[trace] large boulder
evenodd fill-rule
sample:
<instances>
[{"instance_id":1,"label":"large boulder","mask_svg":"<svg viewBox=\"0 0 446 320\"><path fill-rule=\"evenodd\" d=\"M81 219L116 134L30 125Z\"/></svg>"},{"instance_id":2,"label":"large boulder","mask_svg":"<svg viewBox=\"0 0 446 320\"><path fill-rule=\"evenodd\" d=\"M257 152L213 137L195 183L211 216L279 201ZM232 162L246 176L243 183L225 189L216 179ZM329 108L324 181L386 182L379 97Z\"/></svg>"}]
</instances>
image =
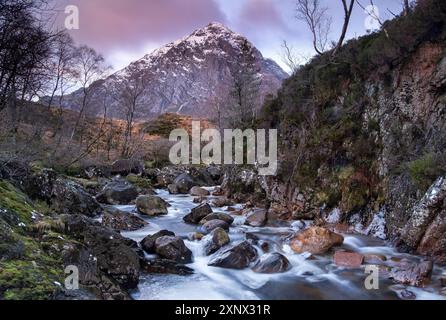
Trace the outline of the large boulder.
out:
<instances>
[{"instance_id":1,"label":"large boulder","mask_svg":"<svg viewBox=\"0 0 446 320\"><path fill-rule=\"evenodd\" d=\"M195 186L190 189L190 195L193 196L201 197L205 197L210 195L210 192L207 190L201 187Z\"/></svg>"},{"instance_id":2,"label":"large boulder","mask_svg":"<svg viewBox=\"0 0 446 320\"><path fill-rule=\"evenodd\" d=\"M102 225L108 227L117 231L135 231L140 229L149 224L142 219L130 213L125 212L113 207L109 207L105 209L105 212L102 218Z\"/></svg>"},{"instance_id":3,"label":"large boulder","mask_svg":"<svg viewBox=\"0 0 446 320\"><path fill-rule=\"evenodd\" d=\"M144 165L141 161L133 159L121 159L116 161L111 165L110 170L113 175L117 175L126 176L132 173L135 174L143 174L144 172Z\"/></svg>"},{"instance_id":4,"label":"large boulder","mask_svg":"<svg viewBox=\"0 0 446 320\"><path fill-rule=\"evenodd\" d=\"M101 213L102 210L100 205L93 196L88 193L78 184L72 181L61 178L58 178L53 184L51 192L51 206L58 214L82 214L90 217L94 217Z\"/></svg>"},{"instance_id":5,"label":"large boulder","mask_svg":"<svg viewBox=\"0 0 446 320\"><path fill-rule=\"evenodd\" d=\"M225 230L229 230L229 224L224 221L220 220L212 220L208 222L207 222L199 228L199 231L204 234L208 234L214 230L218 228L224 229Z\"/></svg>"},{"instance_id":6,"label":"large boulder","mask_svg":"<svg viewBox=\"0 0 446 320\"><path fill-rule=\"evenodd\" d=\"M184 276L190 275L194 273L194 270L184 265L171 260L163 259L153 259L155 260L150 260L142 262L142 267L145 272L151 274L172 274Z\"/></svg>"},{"instance_id":7,"label":"large boulder","mask_svg":"<svg viewBox=\"0 0 446 320\"><path fill-rule=\"evenodd\" d=\"M132 240L126 238L108 228L103 227L98 223L86 217L79 215L63 215L61 218L65 226L65 233L85 245L88 249L89 255L85 252L85 259L96 266L100 272L109 277L121 287L125 289L135 289L139 281L140 269L140 258L137 243ZM81 250L80 254L86 250Z\"/></svg>"},{"instance_id":8,"label":"large boulder","mask_svg":"<svg viewBox=\"0 0 446 320\"><path fill-rule=\"evenodd\" d=\"M297 253L301 253L308 252L314 254L321 254L325 253L333 247L342 245L344 240L343 236L335 233L327 229L319 227L310 227L310 228L300 232L295 235L291 240L290 245L293 251Z\"/></svg>"},{"instance_id":9,"label":"large boulder","mask_svg":"<svg viewBox=\"0 0 446 320\"><path fill-rule=\"evenodd\" d=\"M256 208L258 209L254 209L247 213L245 224L246 225L253 227L262 227L266 225L267 221L267 211L266 209Z\"/></svg>"},{"instance_id":10,"label":"large boulder","mask_svg":"<svg viewBox=\"0 0 446 320\"><path fill-rule=\"evenodd\" d=\"M192 209L190 213L186 215L183 219L186 223L193 224L198 224L201 220L207 216L212 213L212 208L206 203L204 203Z\"/></svg>"},{"instance_id":11,"label":"large boulder","mask_svg":"<svg viewBox=\"0 0 446 320\"><path fill-rule=\"evenodd\" d=\"M183 241L180 237L168 236L163 236L156 239L155 244L155 249L157 254L162 257L167 259L186 264L192 262L192 253L186 246Z\"/></svg>"},{"instance_id":12,"label":"large boulder","mask_svg":"<svg viewBox=\"0 0 446 320\"><path fill-rule=\"evenodd\" d=\"M193 177L186 173L183 173L175 179L173 184L174 184L178 193L183 194L188 194L192 187L197 186L198 186L198 184L193 178Z\"/></svg>"},{"instance_id":13,"label":"large boulder","mask_svg":"<svg viewBox=\"0 0 446 320\"><path fill-rule=\"evenodd\" d=\"M259 261L255 264L252 270L257 273L267 273L265 274L282 273L288 271L290 267L290 263L286 257L279 253L270 253L264 255L260 257Z\"/></svg>"},{"instance_id":14,"label":"large boulder","mask_svg":"<svg viewBox=\"0 0 446 320\"><path fill-rule=\"evenodd\" d=\"M128 204L137 198L138 194L137 188L125 180L123 179L114 179L114 180L106 184L103 189L96 197L99 202L108 204L113 205L126 205Z\"/></svg>"},{"instance_id":15,"label":"large boulder","mask_svg":"<svg viewBox=\"0 0 446 320\"><path fill-rule=\"evenodd\" d=\"M168 212L167 208L168 204L161 198L157 196L151 195L141 195L143 196L139 196L136 200L136 206L138 210L138 212L144 215L154 216L163 215L167 214Z\"/></svg>"},{"instance_id":16,"label":"large boulder","mask_svg":"<svg viewBox=\"0 0 446 320\"><path fill-rule=\"evenodd\" d=\"M241 243L223 251L217 254L207 265L211 266L232 269L243 269L248 267L252 262L256 260L257 256L257 251L249 242L245 241Z\"/></svg>"},{"instance_id":17,"label":"large boulder","mask_svg":"<svg viewBox=\"0 0 446 320\"><path fill-rule=\"evenodd\" d=\"M226 206L230 206L234 204L229 198L225 197L220 197L213 200L212 201L212 205L216 207L221 208Z\"/></svg>"},{"instance_id":18,"label":"large boulder","mask_svg":"<svg viewBox=\"0 0 446 320\"><path fill-rule=\"evenodd\" d=\"M156 253L155 244L156 240L161 237L166 236L175 236L175 233L172 232L167 230L162 230L154 234L146 236L141 242L141 246L144 251L150 254L152 254Z\"/></svg>"},{"instance_id":19,"label":"large boulder","mask_svg":"<svg viewBox=\"0 0 446 320\"><path fill-rule=\"evenodd\" d=\"M362 255L358 253L353 252L337 251L333 257L334 263L338 266L352 268L359 268L364 262L365 257Z\"/></svg>"},{"instance_id":20,"label":"large boulder","mask_svg":"<svg viewBox=\"0 0 446 320\"><path fill-rule=\"evenodd\" d=\"M413 286L421 287L429 283L431 279L433 268L433 261L425 261L418 264L405 264L391 269L389 277L390 278L397 282L408 285Z\"/></svg>"},{"instance_id":21,"label":"large boulder","mask_svg":"<svg viewBox=\"0 0 446 320\"><path fill-rule=\"evenodd\" d=\"M208 222L214 220L221 220L225 222L229 225L230 225L234 222L234 218L230 215L225 213L212 213L208 215L199 222L200 225L203 225Z\"/></svg>"},{"instance_id":22,"label":"large boulder","mask_svg":"<svg viewBox=\"0 0 446 320\"><path fill-rule=\"evenodd\" d=\"M224 246L230 243L230 239L227 233L224 229L220 228L216 228L209 234L202 239L203 243L204 250L206 255L210 255L214 253Z\"/></svg>"}]
</instances>

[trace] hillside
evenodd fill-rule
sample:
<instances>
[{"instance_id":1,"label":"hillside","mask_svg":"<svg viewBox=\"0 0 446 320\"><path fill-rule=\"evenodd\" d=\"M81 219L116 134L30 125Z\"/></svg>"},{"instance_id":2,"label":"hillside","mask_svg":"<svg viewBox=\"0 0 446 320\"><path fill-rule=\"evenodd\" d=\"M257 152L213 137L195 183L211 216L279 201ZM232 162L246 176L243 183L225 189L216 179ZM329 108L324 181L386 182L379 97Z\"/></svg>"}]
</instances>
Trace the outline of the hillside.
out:
<instances>
[{"instance_id":1,"label":"hillside","mask_svg":"<svg viewBox=\"0 0 446 320\"><path fill-rule=\"evenodd\" d=\"M325 219L335 207L341 210L338 222L354 227L385 219L386 235L402 248L433 256L446 262L446 248L444 244L444 205L440 211L425 208L421 198L431 185L446 172L446 54L445 49L446 23L446 2L437 0L421 1L409 16L402 16L385 24L382 31L348 42L333 61L329 53L315 58L285 82L276 99L269 101L264 110L266 126L279 128L281 137L281 160L279 176L264 183L267 194L279 213L284 208L291 211L294 218L300 217ZM443 187L438 183L429 193L433 194Z\"/></svg>"}]
</instances>

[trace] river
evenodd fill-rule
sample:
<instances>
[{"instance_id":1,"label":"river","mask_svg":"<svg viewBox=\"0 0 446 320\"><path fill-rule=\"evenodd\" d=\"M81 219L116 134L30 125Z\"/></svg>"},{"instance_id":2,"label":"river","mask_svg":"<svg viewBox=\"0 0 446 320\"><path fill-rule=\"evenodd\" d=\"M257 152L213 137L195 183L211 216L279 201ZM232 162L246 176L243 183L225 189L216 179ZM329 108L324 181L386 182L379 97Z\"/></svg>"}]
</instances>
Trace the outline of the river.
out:
<instances>
[{"instance_id":1,"label":"river","mask_svg":"<svg viewBox=\"0 0 446 320\"><path fill-rule=\"evenodd\" d=\"M210 257L204 256L202 244L198 241L188 241L188 235L198 230L197 226L185 224L182 218L198 205L193 202L193 197L188 195L170 195L166 190L157 190L157 194L171 205L167 215L151 218L140 216L150 224L143 229L133 232L121 232L124 236L139 242L148 235L164 229L171 231L185 240L185 244L193 253L194 261L187 266L194 270L194 274L189 276L167 275L143 275L137 290L132 293L133 298L139 300L208 300L273 299L299 300L306 299L406 299L446 299L446 290L441 295L440 277L446 277L446 269L435 265L431 284L425 288L418 288L401 285L381 277L378 290L367 290L364 285L367 275L364 269L349 269L335 266L332 261L332 254L313 257L309 259L308 254L294 254L283 238L297 231L290 222L275 228L267 227L255 228L244 225L244 217L237 215L229 233L232 245L246 239L246 233L251 233L270 244L270 252L280 252L288 258L292 267L287 273L275 274L258 274L249 269L241 270L233 270L207 266ZM377 254L386 256L387 261L382 263L390 267L402 259L417 263L422 258L412 255L399 253L384 241L360 235L344 235L345 239L342 248L363 254ZM117 206L122 210L135 213L135 206ZM232 213L225 208L213 208L214 212ZM260 256L262 249L257 247ZM206 188L212 192L214 188ZM154 256L146 255L150 259Z\"/></svg>"}]
</instances>

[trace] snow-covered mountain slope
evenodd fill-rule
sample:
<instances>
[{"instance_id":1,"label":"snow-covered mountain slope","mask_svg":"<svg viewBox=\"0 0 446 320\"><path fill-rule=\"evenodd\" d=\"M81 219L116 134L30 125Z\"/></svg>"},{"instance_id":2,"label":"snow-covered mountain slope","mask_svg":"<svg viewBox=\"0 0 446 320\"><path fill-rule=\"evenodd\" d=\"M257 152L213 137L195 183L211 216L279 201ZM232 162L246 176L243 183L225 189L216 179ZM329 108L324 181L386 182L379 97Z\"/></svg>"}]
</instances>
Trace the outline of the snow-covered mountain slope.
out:
<instances>
[{"instance_id":1,"label":"snow-covered mountain slope","mask_svg":"<svg viewBox=\"0 0 446 320\"><path fill-rule=\"evenodd\" d=\"M258 96L260 105L266 95L275 93L280 87L283 80L288 76L277 63L269 59L265 59L259 51L241 35L233 32L220 23L212 23L207 26L178 41L166 45L158 49L138 60L104 80L94 84L95 90L88 109L91 114L101 114L103 107L103 96L106 92L105 88L114 84L119 83L135 70L144 78L144 90L138 100L138 106L136 112L136 119L143 119L169 112L211 118L215 115L215 101L220 101L223 109L231 87L234 74L240 70L242 46L248 44L254 56L261 84ZM125 117L122 104L112 99L107 98L109 109L107 113L112 116L120 118ZM83 92L78 91L64 98L63 106L70 109L77 109L79 99Z\"/></svg>"}]
</instances>

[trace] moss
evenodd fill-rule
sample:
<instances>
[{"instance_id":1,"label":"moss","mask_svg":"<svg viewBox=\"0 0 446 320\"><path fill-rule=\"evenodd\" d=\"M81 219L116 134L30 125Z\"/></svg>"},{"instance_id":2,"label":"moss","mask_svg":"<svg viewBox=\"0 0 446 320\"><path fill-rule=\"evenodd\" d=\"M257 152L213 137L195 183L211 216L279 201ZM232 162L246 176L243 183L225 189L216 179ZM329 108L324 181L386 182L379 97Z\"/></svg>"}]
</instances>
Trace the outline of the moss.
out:
<instances>
[{"instance_id":1,"label":"moss","mask_svg":"<svg viewBox=\"0 0 446 320\"><path fill-rule=\"evenodd\" d=\"M446 161L444 155L438 155L431 153L429 153L424 155L418 159L408 163L407 165L412 181L419 189L424 191L428 189L437 178L442 175L446 172L444 165Z\"/></svg>"},{"instance_id":2,"label":"moss","mask_svg":"<svg viewBox=\"0 0 446 320\"><path fill-rule=\"evenodd\" d=\"M5 300L45 300L51 298L58 287L54 282L60 282L62 278L62 271L44 266L39 265L37 262L16 260L12 261L0 261L0 295L2 295Z\"/></svg>"},{"instance_id":3,"label":"moss","mask_svg":"<svg viewBox=\"0 0 446 320\"><path fill-rule=\"evenodd\" d=\"M24 194L19 191L12 185L10 183L0 179L0 207L10 210L16 213L22 222L26 223L30 223L32 214L34 210L29 199Z\"/></svg>"},{"instance_id":4,"label":"moss","mask_svg":"<svg viewBox=\"0 0 446 320\"><path fill-rule=\"evenodd\" d=\"M142 177L134 174L131 174L126 177L126 180L131 183L135 186L142 189L147 189L151 188L151 184L149 180Z\"/></svg>"}]
</instances>

